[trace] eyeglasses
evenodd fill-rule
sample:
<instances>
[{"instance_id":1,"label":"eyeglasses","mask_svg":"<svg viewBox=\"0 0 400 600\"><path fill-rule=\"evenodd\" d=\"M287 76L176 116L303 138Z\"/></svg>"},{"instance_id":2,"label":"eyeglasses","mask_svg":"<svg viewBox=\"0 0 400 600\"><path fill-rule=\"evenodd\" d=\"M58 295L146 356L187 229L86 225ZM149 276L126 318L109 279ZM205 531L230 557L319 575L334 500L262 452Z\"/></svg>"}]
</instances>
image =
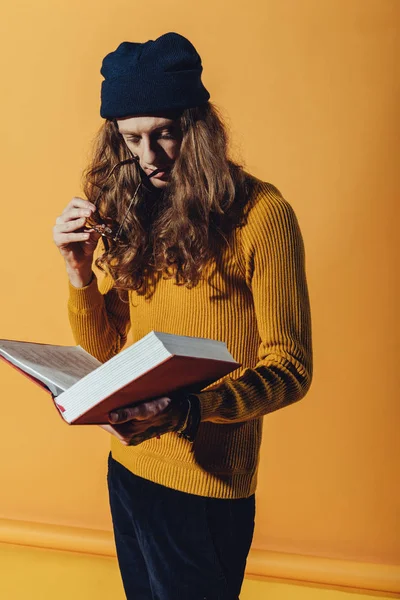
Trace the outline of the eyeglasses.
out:
<instances>
[{"instance_id":1,"label":"eyeglasses","mask_svg":"<svg viewBox=\"0 0 400 600\"><path fill-rule=\"evenodd\" d=\"M108 239L118 242L120 240L123 226L140 189L143 185L143 181L140 181L128 205L128 206L125 214L120 224L111 218L101 214L98 208L98 204L106 188L105 184L113 174L116 168L118 168L125 164L134 163L138 164L138 158L134 157L121 161L115 165L114 165L102 186L98 195L93 203L97 208L85 222L84 228L93 230L103 236L106 250L109 248ZM156 169L150 174L145 176L149 179L161 171L160 169Z\"/></svg>"}]
</instances>

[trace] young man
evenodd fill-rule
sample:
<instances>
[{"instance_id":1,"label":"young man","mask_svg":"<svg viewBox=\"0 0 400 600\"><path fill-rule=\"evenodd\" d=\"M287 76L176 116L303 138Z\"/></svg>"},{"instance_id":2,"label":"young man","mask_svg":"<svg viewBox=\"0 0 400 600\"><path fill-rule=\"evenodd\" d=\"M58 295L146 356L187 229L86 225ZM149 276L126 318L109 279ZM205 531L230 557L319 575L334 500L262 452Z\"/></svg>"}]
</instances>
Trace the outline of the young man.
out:
<instances>
[{"instance_id":1,"label":"young man","mask_svg":"<svg viewBox=\"0 0 400 600\"><path fill-rule=\"evenodd\" d=\"M104 58L101 115L105 120L97 139L92 161L85 175L84 191L88 199L73 198L55 224L54 240L65 260L70 283L69 316L76 342L104 362L123 348L130 327L135 342L152 330L222 340L242 367L200 393L157 398L110 414L111 448L108 477L110 503L119 564L127 599L188 600L238 599L254 526L256 484L263 416L301 399L309 389L312 377L311 323L303 241L294 210L273 185L260 181L228 159L226 132L201 80L201 59L190 42L178 34L170 33L143 44L125 42ZM100 284L92 270L93 255L101 234L104 245L95 264L106 272Z\"/></svg>"}]
</instances>

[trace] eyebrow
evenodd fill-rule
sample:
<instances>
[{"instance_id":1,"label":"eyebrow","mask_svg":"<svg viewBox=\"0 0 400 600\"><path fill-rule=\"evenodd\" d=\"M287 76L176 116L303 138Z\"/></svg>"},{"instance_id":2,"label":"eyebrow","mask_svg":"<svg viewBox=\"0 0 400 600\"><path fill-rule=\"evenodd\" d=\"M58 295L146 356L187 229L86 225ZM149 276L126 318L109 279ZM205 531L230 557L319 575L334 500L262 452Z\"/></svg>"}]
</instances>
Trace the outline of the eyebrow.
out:
<instances>
[{"instance_id":1,"label":"eyebrow","mask_svg":"<svg viewBox=\"0 0 400 600\"><path fill-rule=\"evenodd\" d=\"M174 124L173 123L170 123L162 125L156 127L149 132L150 134L164 129L170 129L174 128ZM138 136L142 134L130 131L125 131L119 130L119 132L123 135L127 135Z\"/></svg>"}]
</instances>

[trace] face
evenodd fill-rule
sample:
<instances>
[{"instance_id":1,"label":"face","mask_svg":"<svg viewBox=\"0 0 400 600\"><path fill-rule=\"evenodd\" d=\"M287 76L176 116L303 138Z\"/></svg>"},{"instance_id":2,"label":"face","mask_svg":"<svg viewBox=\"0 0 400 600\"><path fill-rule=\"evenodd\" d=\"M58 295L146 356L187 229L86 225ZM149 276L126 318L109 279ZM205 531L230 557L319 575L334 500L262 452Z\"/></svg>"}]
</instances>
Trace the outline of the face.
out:
<instances>
[{"instance_id":1,"label":"face","mask_svg":"<svg viewBox=\"0 0 400 600\"><path fill-rule=\"evenodd\" d=\"M163 188L168 185L171 169L180 151L182 136L178 120L159 116L138 116L117 119L118 129L132 154L138 157L140 166L148 176L154 169L161 169L160 173L149 180L155 188Z\"/></svg>"}]
</instances>

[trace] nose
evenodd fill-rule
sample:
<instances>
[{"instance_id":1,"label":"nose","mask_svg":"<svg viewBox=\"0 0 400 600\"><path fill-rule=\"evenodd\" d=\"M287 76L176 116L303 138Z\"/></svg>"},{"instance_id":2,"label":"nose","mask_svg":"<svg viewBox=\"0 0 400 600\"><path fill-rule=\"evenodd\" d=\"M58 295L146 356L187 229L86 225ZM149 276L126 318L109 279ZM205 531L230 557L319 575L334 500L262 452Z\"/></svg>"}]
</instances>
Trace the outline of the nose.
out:
<instances>
[{"instance_id":1,"label":"nose","mask_svg":"<svg viewBox=\"0 0 400 600\"><path fill-rule=\"evenodd\" d=\"M153 148L151 140L147 138L148 139L144 138L142 141L142 161L145 165L152 166L154 165L156 157L156 153Z\"/></svg>"}]
</instances>

